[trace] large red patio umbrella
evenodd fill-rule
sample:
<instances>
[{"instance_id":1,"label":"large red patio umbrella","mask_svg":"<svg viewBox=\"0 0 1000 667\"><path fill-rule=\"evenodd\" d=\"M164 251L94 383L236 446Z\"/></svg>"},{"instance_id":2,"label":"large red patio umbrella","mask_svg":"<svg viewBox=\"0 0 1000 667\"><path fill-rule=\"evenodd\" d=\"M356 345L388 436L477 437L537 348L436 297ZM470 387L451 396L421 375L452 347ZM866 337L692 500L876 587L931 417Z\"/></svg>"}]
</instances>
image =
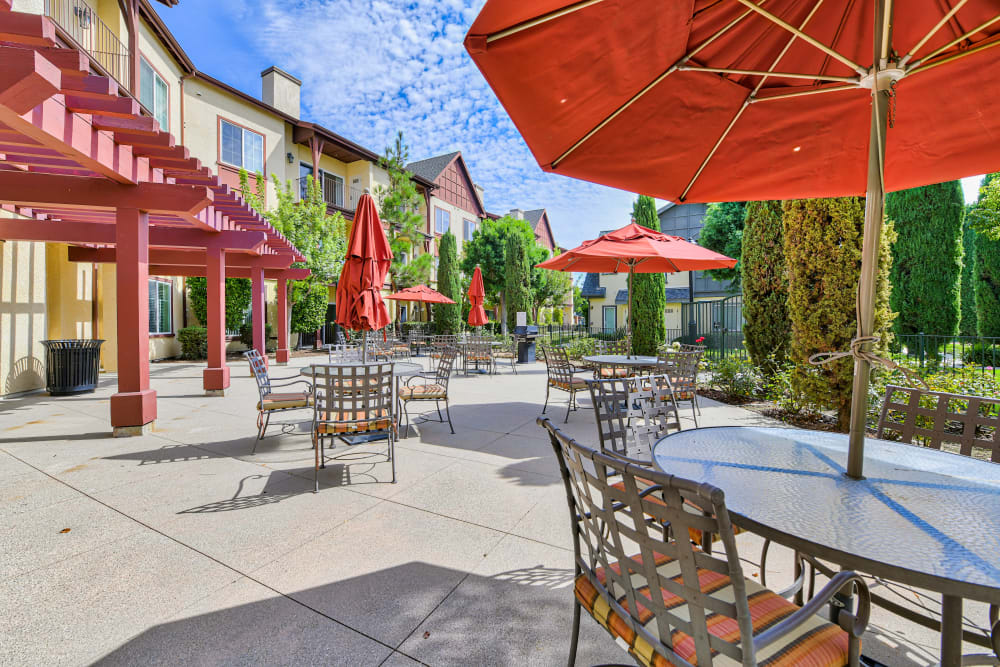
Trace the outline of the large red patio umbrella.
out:
<instances>
[{"instance_id":1,"label":"large red patio umbrella","mask_svg":"<svg viewBox=\"0 0 1000 667\"><path fill-rule=\"evenodd\" d=\"M583 243L579 246L539 263L537 267L551 270L596 273L628 273L628 294L629 330L632 311L632 274L637 273L670 273L735 267L736 260L689 242L680 237L668 235L630 222L624 227Z\"/></svg>"},{"instance_id":2,"label":"large red patio umbrella","mask_svg":"<svg viewBox=\"0 0 1000 667\"><path fill-rule=\"evenodd\" d=\"M345 328L367 332L382 329L390 323L390 316L380 293L390 267L393 254L370 193L366 192L359 199L342 272L337 287L337 311L336 322ZM362 361L367 361L367 333L365 333Z\"/></svg>"},{"instance_id":3,"label":"large red patio umbrella","mask_svg":"<svg viewBox=\"0 0 1000 667\"><path fill-rule=\"evenodd\" d=\"M473 327L478 327L483 326L488 323L488 318L483 306L485 297L485 292L480 267L476 265L467 293L470 300L470 310L468 318L468 324Z\"/></svg>"},{"instance_id":4,"label":"large red patio umbrella","mask_svg":"<svg viewBox=\"0 0 1000 667\"><path fill-rule=\"evenodd\" d=\"M1000 29L1000 8L996 0L908 0L904 3L883 0L709 0L664 3L657 0L488 0L466 37L465 46L545 170L680 202L703 202L867 195L858 308L858 334L852 346L855 368L848 475L861 477L874 313L875 278L885 192L1000 170L999 121L995 105L1000 96Z\"/></svg>"},{"instance_id":5,"label":"large red patio umbrella","mask_svg":"<svg viewBox=\"0 0 1000 667\"><path fill-rule=\"evenodd\" d=\"M454 304L453 300L423 284L412 287L408 287L383 298L387 299L429 303Z\"/></svg>"}]
</instances>

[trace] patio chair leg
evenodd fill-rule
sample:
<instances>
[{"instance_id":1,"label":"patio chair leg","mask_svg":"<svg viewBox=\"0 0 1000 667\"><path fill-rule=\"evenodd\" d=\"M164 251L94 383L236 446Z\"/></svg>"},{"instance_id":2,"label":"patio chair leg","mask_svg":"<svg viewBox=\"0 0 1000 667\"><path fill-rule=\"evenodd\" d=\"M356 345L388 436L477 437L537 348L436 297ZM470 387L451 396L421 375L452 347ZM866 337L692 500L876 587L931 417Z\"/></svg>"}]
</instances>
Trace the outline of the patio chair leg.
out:
<instances>
[{"instance_id":1,"label":"patio chair leg","mask_svg":"<svg viewBox=\"0 0 1000 667\"><path fill-rule=\"evenodd\" d=\"M570 643L570 649L568 663L568 667L574 667L575 665L576 655L578 643L581 618L581 604L574 598L574 615L573 626Z\"/></svg>"},{"instance_id":2,"label":"patio chair leg","mask_svg":"<svg viewBox=\"0 0 1000 667\"><path fill-rule=\"evenodd\" d=\"M448 400L445 401L446 405L446 412L450 429L452 434L456 433L455 432L452 423L450 415L450 411L449 402Z\"/></svg>"},{"instance_id":3,"label":"patio chair leg","mask_svg":"<svg viewBox=\"0 0 1000 667\"><path fill-rule=\"evenodd\" d=\"M409 435L410 422L407 409L407 402L403 400L402 405L403 414L405 422L405 427L404 434L407 439Z\"/></svg>"},{"instance_id":4,"label":"patio chair leg","mask_svg":"<svg viewBox=\"0 0 1000 667\"><path fill-rule=\"evenodd\" d=\"M570 392L570 396L568 400L567 405L566 415L563 423L568 423L568 419L572 406L574 396L573 392Z\"/></svg>"},{"instance_id":5,"label":"patio chair leg","mask_svg":"<svg viewBox=\"0 0 1000 667\"><path fill-rule=\"evenodd\" d=\"M542 414L545 414L547 407L547 405L549 398L550 387L547 383L546 390L546 395L545 402L543 406L543 409Z\"/></svg>"},{"instance_id":6,"label":"patio chair leg","mask_svg":"<svg viewBox=\"0 0 1000 667\"><path fill-rule=\"evenodd\" d=\"M389 454L391 463L392 477L391 483L396 484L395 445L395 440L391 431L388 436L388 440Z\"/></svg>"},{"instance_id":7,"label":"patio chair leg","mask_svg":"<svg viewBox=\"0 0 1000 667\"><path fill-rule=\"evenodd\" d=\"M694 399L692 399L692 415L695 427L696 428L698 428L696 409L696 407Z\"/></svg>"},{"instance_id":8,"label":"patio chair leg","mask_svg":"<svg viewBox=\"0 0 1000 667\"><path fill-rule=\"evenodd\" d=\"M700 403L698 400L698 396L696 391L695 390L694 397L694 402L697 408L698 413L699 417L701 414Z\"/></svg>"},{"instance_id":9,"label":"patio chair leg","mask_svg":"<svg viewBox=\"0 0 1000 667\"><path fill-rule=\"evenodd\" d=\"M319 488L318 479L319 464L320 448L317 442L317 435L314 430L313 437L313 441L315 457L314 474L314 493L318 493Z\"/></svg>"},{"instance_id":10,"label":"patio chair leg","mask_svg":"<svg viewBox=\"0 0 1000 667\"><path fill-rule=\"evenodd\" d=\"M517 375L516 364L516 358L512 358L511 360L511 364L512 368L514 374Z\"/></svg>"},{"instance_id":11,"label":"patio chair leg","mask_svg":"<svg viewBox=\"0 0 1000 667\"><path fill-rule=\"evenodd\" d=\"M440 409L439 400L435 400L436 409L439 416L439 420L443 423L444 419L444 417L443 417Z\"/></svg>"}]
</instances>

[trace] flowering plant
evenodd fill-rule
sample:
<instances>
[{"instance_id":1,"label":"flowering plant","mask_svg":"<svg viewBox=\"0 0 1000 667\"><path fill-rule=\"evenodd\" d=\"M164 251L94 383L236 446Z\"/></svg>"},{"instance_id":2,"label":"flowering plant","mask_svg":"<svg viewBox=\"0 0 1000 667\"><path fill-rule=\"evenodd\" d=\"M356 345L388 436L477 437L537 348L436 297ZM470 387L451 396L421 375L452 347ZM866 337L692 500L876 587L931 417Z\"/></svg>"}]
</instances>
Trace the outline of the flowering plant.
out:
<instances>
[{"instance_id":1,"label":"flowering plant","mask_svg":"<svg viewBox=\"0 0 1000 667\"><path fill-rule=\"evenodd\" d=\"M696 343L700 344L700 343L704 342L705 338L706 337L700 337L696 339L695 342Z\"/></svg>"}]
</instances>

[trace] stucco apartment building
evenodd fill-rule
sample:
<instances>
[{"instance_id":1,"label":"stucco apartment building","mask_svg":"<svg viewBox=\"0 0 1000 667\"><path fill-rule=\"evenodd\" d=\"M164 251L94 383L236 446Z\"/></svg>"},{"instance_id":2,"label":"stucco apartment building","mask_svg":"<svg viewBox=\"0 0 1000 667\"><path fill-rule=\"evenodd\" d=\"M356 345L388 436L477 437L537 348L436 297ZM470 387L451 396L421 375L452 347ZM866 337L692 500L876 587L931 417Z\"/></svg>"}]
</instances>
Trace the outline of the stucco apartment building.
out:
<instances>
[{"instance_id":1,"label":"stucco apartment building","mask_svg":"<svg viewBox=\"0 0 1000 667\"><path fill-rule=\"evenodd\" d=\"M607 274L587 273L581 288L581 295L588 300L590 307L590 326L611 330L626 327L628 307L628 274ZM682 303L720 300L734 293L727 284L713 279L704 271L665 274L666 284L665 294L666 298L665 319L669 337L678 337L684 326L682 322ZM669 203L657 211L662 232L697 242L708 204L678 204Z\"/></svg>"},{"instance_id":2,"label":"stucco apartment building","mask_svg":"<svg viewBox=\"0 0 1000 667\"><path fill-rule=\"evenodd\" d=\"M87 54L92 71L117 81L120 94L136 98L144 114L153 118L187 149L182 158L164 153L163 161L178 160L210 168L224 184L239 188L239 169L262 173L266 181L266 201L276 201L273 176L299 189L307 174L320 179L328 206L351 220L360 194L389 183L386 172L378 165L379 155L321 126L300 118L301 81L274 66L261 73L261 96L252 96L198 70L158 15L150 0L13 0L13 11L47 15L55 23L60 41ZM0 240L0 396L35 389L44 385L44 353L40 340L64 338L103 338L102 368L116 371L115 284L114 264L70 262L67 244ZM181 353L176 333L182 326L198 324L186 305L184 277L157 274L149 278L150 359L170 358ZM274 318L274 286L268 288L268 319ZM159 11L166 11L179 0L158 0ZM415 175L418 187L427 192L435 186ZM10 211L0 211L0 216L18 217Z\"/></svg>"}]
</instances>

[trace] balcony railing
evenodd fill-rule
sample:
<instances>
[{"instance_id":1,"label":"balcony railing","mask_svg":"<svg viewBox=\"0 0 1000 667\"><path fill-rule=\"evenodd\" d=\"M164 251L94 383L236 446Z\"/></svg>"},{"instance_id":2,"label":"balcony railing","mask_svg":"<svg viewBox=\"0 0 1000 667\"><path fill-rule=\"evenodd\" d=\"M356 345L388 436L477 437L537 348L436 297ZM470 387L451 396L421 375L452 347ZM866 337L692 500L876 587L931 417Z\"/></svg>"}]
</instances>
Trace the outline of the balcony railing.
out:
<instances>
[{"instance_id":1,"label":"balcony railing","mask_svg":"<svg viewBox=\"0 0 1000 667\"><path fill-rule=\"evenodd\" d=\"M83 0L44 0L44 14L53 19L78 46L87 52L95 62L121 85L126 90L130 89L130 62L128 49L102 20L98 16L96 10Z\"/></svg>"},{"instance_id":2,"label":"balcony railing","mask_svg":"<svg viewBox=\"0 0 1000 667\"><path fill-rule=\"evenodd\" d=\"M323 178L323 199L328 205L343 210L352 211L356 210L359 199L364 190L357 187L349 187L346 200L344 196L344 186L342 182L330 179ZM300 199L304 197L306 192L307 182L309 177L301 177L296 182Z\"/></svg>"}]
</instances>

